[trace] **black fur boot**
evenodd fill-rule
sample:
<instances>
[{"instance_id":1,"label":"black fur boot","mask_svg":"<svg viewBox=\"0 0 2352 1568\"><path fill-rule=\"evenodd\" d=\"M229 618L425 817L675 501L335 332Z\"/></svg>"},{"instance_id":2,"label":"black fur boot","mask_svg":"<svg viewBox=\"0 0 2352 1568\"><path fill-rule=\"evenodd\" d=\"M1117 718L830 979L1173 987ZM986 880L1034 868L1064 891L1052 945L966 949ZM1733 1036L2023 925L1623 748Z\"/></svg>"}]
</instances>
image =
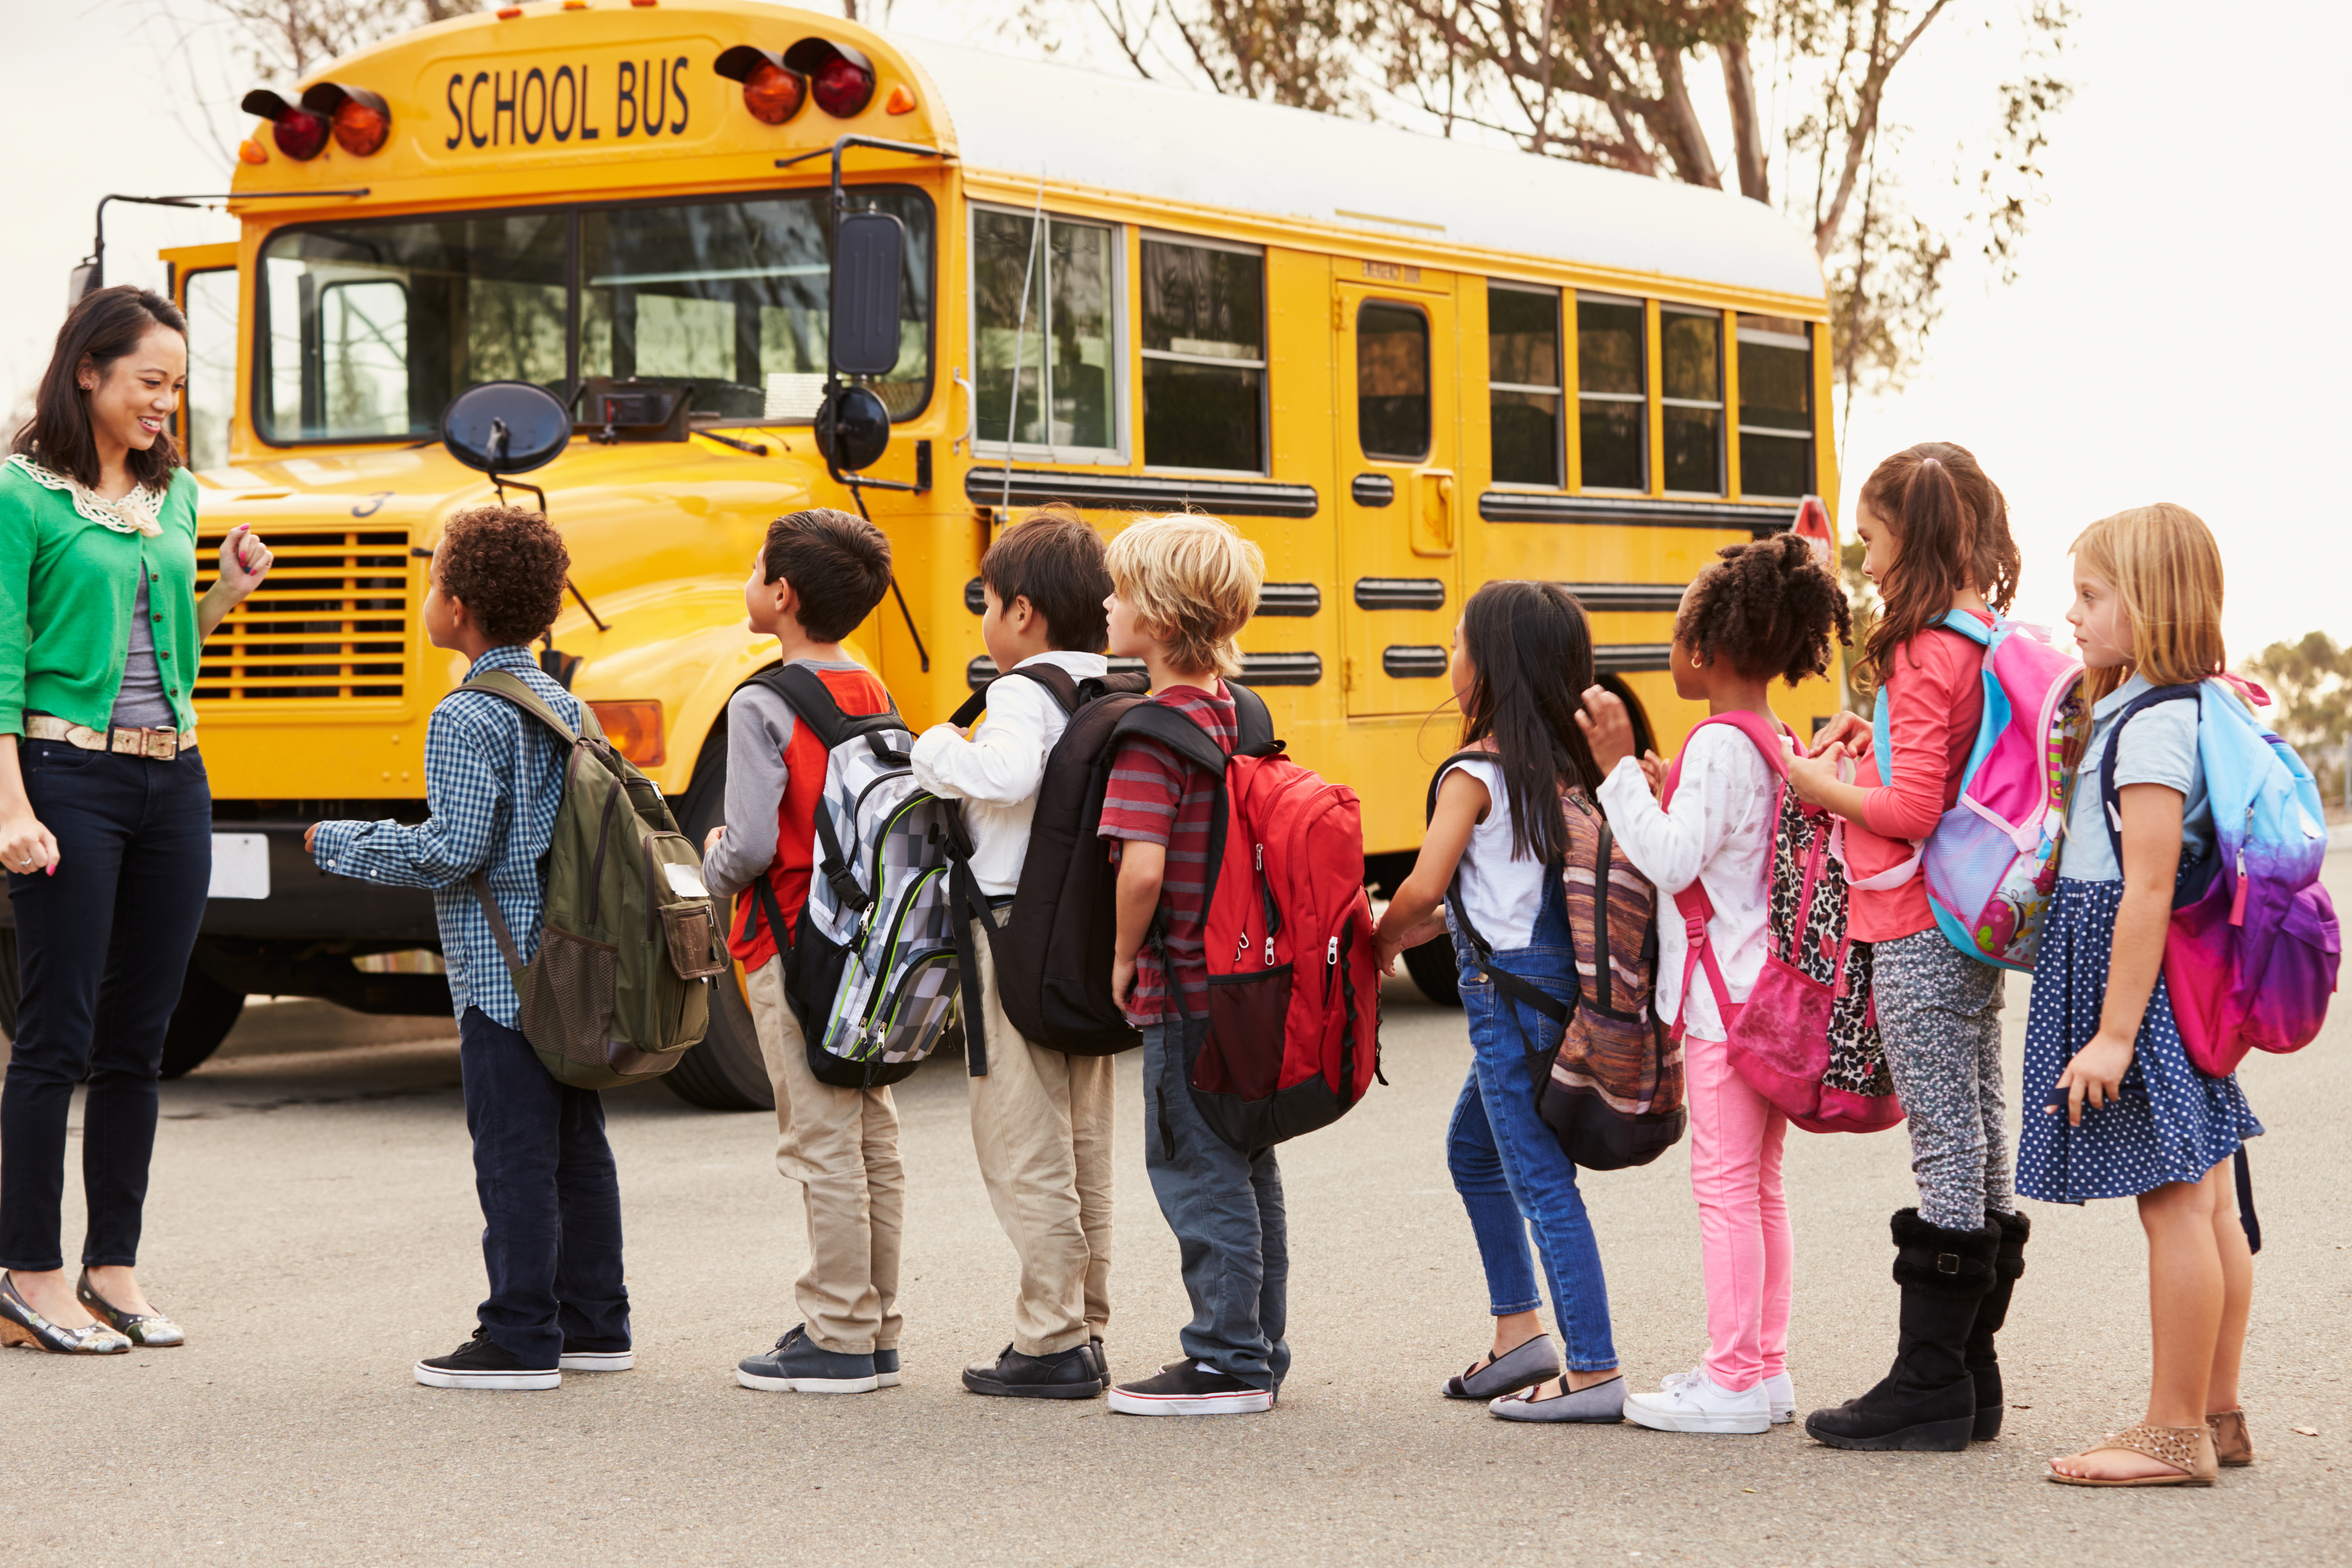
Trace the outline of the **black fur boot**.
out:
<instances>
[{"instance_id":1,"label":"black fur boot","mask_svg":"<svg viewBox=\"0 0 2352 1568\"><path fill-rule=\"evenodd\" d=\"M2003 1326L2015 1285L2023 1269L2022 1251L2030 1237L2031 1220L2024 1214L2006 1214L1988 1210L1987 1220L1999 1233L1992 1283L1979 1303L1966 1345L1966 1362L1974 1379L1976 1407L1971 1440L1989 1441L2000 1436L2005 1407L2003 1384L1997 1359L1995 1336Z\"/></svg>"},{"instance_id":2,"label":"black fur boot","mask_svg":"<svg viewBox=\"0 0 2352 1568\"><path fill-rule=\"evenodd\" d=\"M1805 1430L1819 1442L1837 1447L1874 1450L1954 1451L1965 1448L1970 1438L1977 1409L1976 1384L1966 1360L1966 1345L1982 1298L1991 1284L1999 1233L1990 1223L1979 1231L1950 1231L1924 1221L1915 1208L1906 1208L1892 1215L1891 1228L1897 1253L1892 1273L1901 1290L1899 1351L1888 1375L1862 1397L1810 1415Z\"/></svg>"}]
</instances>

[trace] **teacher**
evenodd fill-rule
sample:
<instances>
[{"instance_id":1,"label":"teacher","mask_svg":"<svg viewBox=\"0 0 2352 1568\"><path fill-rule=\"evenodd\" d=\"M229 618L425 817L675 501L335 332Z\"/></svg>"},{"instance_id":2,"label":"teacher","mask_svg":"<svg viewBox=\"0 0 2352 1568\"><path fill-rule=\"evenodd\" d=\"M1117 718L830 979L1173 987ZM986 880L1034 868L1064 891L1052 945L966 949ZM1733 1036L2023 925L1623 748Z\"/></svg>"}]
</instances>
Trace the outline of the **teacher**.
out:
<instances>
[{"instance_id":1,"label":"teacher","mask_svg":"<svg viewBox=\"0 0 2352 1568\"><path fill-rule=\"evenodd\" d=\"M199 604L194 594L197 488L168 432L187 377L186 321L167 299L125 285L86 295L68 316L27 421L0 468L0 852L17 932L20 992L14 1050L0 1099L0 1342L63 1353L100 1354L184 1343L183 1331L150 1305L133 1273L157 1118L162 1047L203 915L211 871L211 802L190 700L200 643L268 574L271 553L240 526L221 545L219 578ZM88 1218L79 1280L65 1276L59 1226L68 1109L75 1085L88 1080L82 1157Z\"/></svg>"}]
</instances>

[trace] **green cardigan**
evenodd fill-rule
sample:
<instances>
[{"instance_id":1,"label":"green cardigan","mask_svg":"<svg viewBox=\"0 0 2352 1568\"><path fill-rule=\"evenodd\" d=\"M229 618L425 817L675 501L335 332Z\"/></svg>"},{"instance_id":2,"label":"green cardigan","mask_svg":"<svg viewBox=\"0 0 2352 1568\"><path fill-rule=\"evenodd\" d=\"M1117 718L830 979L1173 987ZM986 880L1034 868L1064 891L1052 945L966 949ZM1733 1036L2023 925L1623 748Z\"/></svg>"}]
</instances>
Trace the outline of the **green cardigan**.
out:
<instances>
[{"instance_id":1,"label":"green cardigan","mask_svg":"<svg viewBox=\"0 0 2352 1568\"><path fill-rule=\"evenodd\" d=\"M80 512L71 491L48 489L14 462L0 462L0 734L23 735L26 711L46 712L98 731L108 727L125 670L132 610L141 573L148 574L154 647L164 691L183 731L196 726L190 694L199 651L195 585L196 481L186 468L177 469L161 506L159 536L123 531Z\"/></svg>"}]
</instances>

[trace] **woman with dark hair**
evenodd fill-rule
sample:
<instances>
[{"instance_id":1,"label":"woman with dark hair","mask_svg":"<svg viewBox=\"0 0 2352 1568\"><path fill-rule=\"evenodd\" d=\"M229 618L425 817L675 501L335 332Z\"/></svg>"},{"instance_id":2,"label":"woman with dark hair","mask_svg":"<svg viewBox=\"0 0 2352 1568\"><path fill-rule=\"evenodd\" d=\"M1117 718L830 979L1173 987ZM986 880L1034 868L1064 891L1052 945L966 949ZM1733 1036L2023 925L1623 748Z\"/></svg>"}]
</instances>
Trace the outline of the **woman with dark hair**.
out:
<instances>
[{"instance_id":1,"label":"woman with dark hair","mask_svg":"<svg viewBox=\"0 0 2352 1568\"><path fill-rule=\"evenodd\" d=\"M68 313L28 421L0 469L0 846L17 934L20 987L16 1030L0 1106L0 1342L69 1353L110 1353L184 1343L183 1331L150 1306L133 1273L156 1120L161 1051L204 909L211 870L211 806L190 698L200 643L268 574L271 553L241 525L221 545L218 579L199 603L195 594L196 489L168 431L186 377L185 321L167 299L124 285L88 295ZM76 1083L89 1082L82 1150L88 1222L79 1281L64 1275L60 1218L68 1104Z\"/></svg>"},{"instance_id":2,"label":"woman with dark hair","mask_svg":"<svg viewBox=\"0 0 2352 1568\"><path fill-rule=\"evenodd\" d=\"M1496 1417L1529 1422L1618 1422L1624 1400L1598 1246L1567 1153L1539 1115L1528 1042L1556 1038L1557 1026L1502 984L1515 979L1570 1007L1579 996L1576 961L1560 876L1568 844L1565 794L1595 790L1601 776L1577 716L1595 669L1588 620L1576 599L1555 583L1489 582L1468 601L1456 636L1451 679L1465 716L1460 752L1441 766L1428 831L1413 868L1384 912L1374 937L1384 969L1403 949L1452 930L1474 1058L1449 1129L1446 1159L1484 1262L1494 1326L1490 1352L1444 1385L1446 1397L1487 1400ZM1540 1322L1537 1259L1549 1275L1558 1329L1566 1347L1565 1370Z\"/></svg>"}]
</instances>

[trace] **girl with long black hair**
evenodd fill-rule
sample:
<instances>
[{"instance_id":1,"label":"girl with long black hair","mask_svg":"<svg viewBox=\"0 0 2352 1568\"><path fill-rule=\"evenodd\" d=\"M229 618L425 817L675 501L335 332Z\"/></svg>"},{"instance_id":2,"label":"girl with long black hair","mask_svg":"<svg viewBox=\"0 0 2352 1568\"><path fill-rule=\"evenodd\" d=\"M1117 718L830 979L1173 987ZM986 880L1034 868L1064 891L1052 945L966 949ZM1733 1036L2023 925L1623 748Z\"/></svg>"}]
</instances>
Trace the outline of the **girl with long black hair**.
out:
<instances>
[{"instance_id":1,"label":"girl with long black hair","mask_svg":"<svg viewBox=\"0 0 2352 1568\"><path fill-rule=\"evenodd\" d=\"M28 420L0 468L0 847L17 936L20 988L16 1028L0 1106L0 1342L64 1353L110 1353L183 1343L183 1332L148 1303L134 1273L156 1120L162 1046L205 908L211 866L211 803L190 698L201 642L267 575L271 552L240 525L221 544L218 581L199 599L195 592L196 489L169 431L186 377L185 320L166 299L124 285L86 295L67 317ZM59 1227L68 1112L75 1085L88 1081L82 1154L89 1220L79 1281L65 1275Z\"/></svg>"},{"instance_id":2,"label":"girl with long black hair","mask_svg":"<svg viewBox=\"0 0 2352 1568\"><path fill-rule=\"evenodd\" d=\"M1558 1002L1573 1005L1579 984L1559 872L1566 842L1562 791L1596 789L1601 777L1576 717L1595 669L1588 620L1574 596L1555 584L1507 580L1488 584L1469 600L1456 634L1451 676L1464 715L1460 752L1441 768L1431 822L1413 870L1391 900L1375 935L1384 967L1402 950L1451 930L1474 1057L1448 1134L1448 1163L1485 1263L1494 1323L1490 1352L1444 1385L1447 1397L1487 1399L1494 1415L1526 1422L1618 1422L1623 1399L1600 1256L1570 1162L1538 1113L1526 1040L1549 1038L1555 1025L1520 1000L1497 994L1489 968L1519 977ZM1534 1226L1566 1352L1565 1372L1537 1315L1541 1300L1528 1239Z\"/></svg>"}]
</instances>

